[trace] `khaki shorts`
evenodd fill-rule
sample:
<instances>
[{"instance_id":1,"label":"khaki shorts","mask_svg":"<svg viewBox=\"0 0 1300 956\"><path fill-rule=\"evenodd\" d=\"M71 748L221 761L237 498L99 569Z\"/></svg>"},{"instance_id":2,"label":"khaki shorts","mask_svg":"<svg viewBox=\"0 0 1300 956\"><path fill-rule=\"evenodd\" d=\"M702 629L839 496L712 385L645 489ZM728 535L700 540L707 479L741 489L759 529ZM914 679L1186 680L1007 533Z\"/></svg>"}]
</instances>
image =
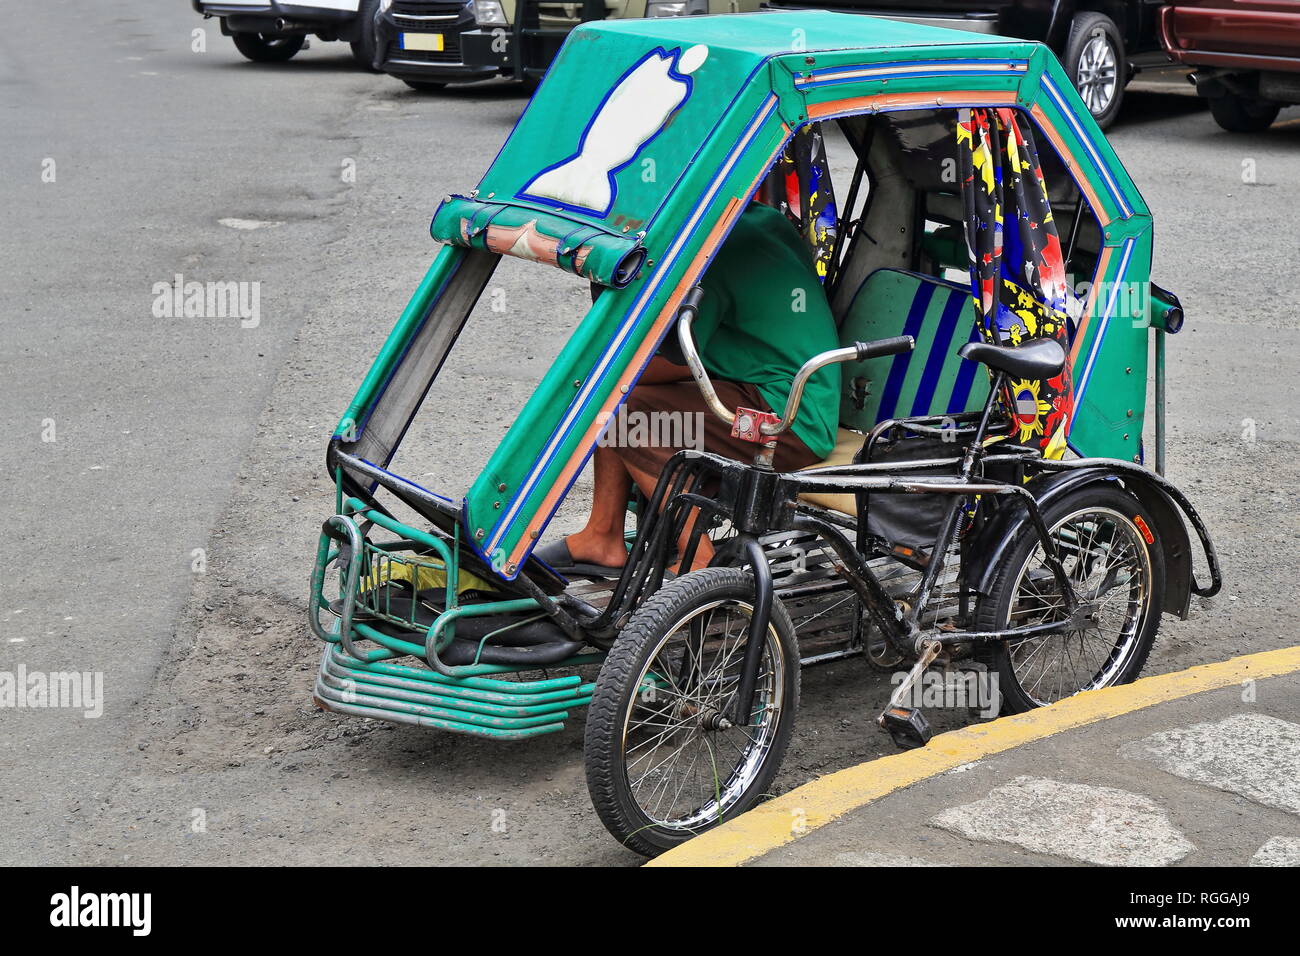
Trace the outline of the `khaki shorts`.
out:
<instances>
[{"instance_id":1,"label":"khaki shorts","mask_svg":"<svg viewBox=\"0 0 1300 956\"><path fill-rule=\"evenodd\" d=\"M682 448L690 447L749 463L760 450L759 445L732 436L728 425L709 409L696 383L689 381L635 386L616 419L612 422L604 441L629 466L657 477L670 457ZM778 471L796 471L821 461L793 432L787 431L778 437L773 466ZM771 410L754 385L715 380L715 389L722 404L731 409L742 407L765 411Z\"/></svg>"}]
</instances>

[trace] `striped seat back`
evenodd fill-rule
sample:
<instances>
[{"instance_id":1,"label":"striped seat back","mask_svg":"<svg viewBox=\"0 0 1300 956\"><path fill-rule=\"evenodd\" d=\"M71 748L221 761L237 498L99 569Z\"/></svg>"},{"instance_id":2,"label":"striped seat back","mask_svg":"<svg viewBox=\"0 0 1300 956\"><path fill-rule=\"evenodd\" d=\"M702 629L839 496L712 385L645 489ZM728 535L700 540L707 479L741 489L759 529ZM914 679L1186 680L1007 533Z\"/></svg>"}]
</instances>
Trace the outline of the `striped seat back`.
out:
<instances>
[{"instance_id":1,"label":"striped seat back","mask_svg":"<svg viewBox=\"0 0 1300 956\"><path fill-rule=\"evenodd\" d=\"M942 416L982 408L990 389L987 373L979 363L966 361L957 356L957 349L966 342L980 340L974 321L969 288L901 270L879 269L868 276L856 294L841 325L840 335L843 346L899 335L912 335L917 343L912 353L842 364L843 383L840 420L844 426L863 431L886 419L931 415Z\"/></svg>"}]
</instances>

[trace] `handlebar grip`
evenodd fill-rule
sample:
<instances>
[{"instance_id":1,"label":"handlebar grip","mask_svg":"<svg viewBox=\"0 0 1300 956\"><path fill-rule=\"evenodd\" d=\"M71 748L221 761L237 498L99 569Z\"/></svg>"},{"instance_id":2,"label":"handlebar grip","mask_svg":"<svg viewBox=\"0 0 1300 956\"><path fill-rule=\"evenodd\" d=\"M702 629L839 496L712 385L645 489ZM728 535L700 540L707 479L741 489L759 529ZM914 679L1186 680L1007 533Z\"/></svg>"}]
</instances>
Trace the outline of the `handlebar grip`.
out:
<instances>
[{"instance_id":1,"label":"handlebar grip","mask_svg":"<svg viewBox=\"0 0 1300 956\"><path fill-rule=\"evenodd\" d=\"M681 316L689 311L692 318L698 315L699 306L704 294L704 290L702 286L697 284L690 289L684 298L678 310L678 316Z\"/></svg>"},{"instance_id":2,"label":"handlebar grip","mask_svg":"<svg viewBox=\"0 0 1300 956\"><path fill-rule=\"evenodd\" d=\"M855 342L858 362L873 358L909 352L915 347L914 337L905 335L869 342Z\"/></svg>"}]
</instances>

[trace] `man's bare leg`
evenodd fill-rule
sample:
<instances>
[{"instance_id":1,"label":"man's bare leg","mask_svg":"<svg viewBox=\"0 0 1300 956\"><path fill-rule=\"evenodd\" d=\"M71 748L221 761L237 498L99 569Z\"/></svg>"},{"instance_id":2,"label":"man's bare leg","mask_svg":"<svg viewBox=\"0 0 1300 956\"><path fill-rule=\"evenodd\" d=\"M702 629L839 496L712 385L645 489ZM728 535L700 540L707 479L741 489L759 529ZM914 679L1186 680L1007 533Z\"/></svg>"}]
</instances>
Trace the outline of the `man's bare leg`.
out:
<instances>
[{"instance_id":1,"label":"man's bare leg","mask_svg":"<svg viewBox=\"0 0 1300 956\"><path fill-rule=\"evenodd\" d=\"M691 567L684 569L679 566L673 570L679 573L706 567L712 558L715 550L710 540L705 534L700 537ZM647 498L652 497L659 478L633 466L625 465L632 479ZM678 554L683 554L699 514L696 510L687 521L677 543Z\"/></svg>"},{"instance_id":2,"label":"man's bare leg","mask_svg":"<svg viewBox=\"0 0 1300 956\"><path fill-rule=\"evenodd\" d=\"M570 554L575 561L611 567L621 567L626 563L627 555L624 536L626 508L633 480L648 498L652 495L658 477L645 472L630 473L629 467L610 446L596 445L593 463L593 497L592 510L584 529L565 539ZM639 384L647 385L679 382L690 378L689 369L674 364L659 356L653 356L640 377ZM711 543L704 539L697 551L696 567L704 566L713 554Z\"/></svg>"},{"instance_id":3,"label":"man's bare leg","mask_svg":"<svg viewBox=\"0 0 1300 956\"><path fill-rule=\"evenodd\" d=\"M609 567L621 567L626 563L627 555L624 536L626 508L633 481L648 498L652 496L659 477L628 465L610 448L598 445L593 460L594 482L592 510L585 528L564 540L574 561L598 564ZM714 555L714 548L707 537L701 537L690 570L706 567ZM685 548L697 517L693 514L677 543L679 553Z\"/></svg>"},{"instance_id":4,"label":"man's bare leg","mask_svg":"<svg viewBox=\"0 0 1300 956\"><path fill-rule=\"evenodd\" d=\"M575 561L596 564L608 567L621 567L626 563L627 553L624 541L625 514L631 489L632 479L626 466L613 449L599 444L595 450L593 461L593 496L592 509L585 528L565 539L570 554Z\"/></svg>"}]
</instances>

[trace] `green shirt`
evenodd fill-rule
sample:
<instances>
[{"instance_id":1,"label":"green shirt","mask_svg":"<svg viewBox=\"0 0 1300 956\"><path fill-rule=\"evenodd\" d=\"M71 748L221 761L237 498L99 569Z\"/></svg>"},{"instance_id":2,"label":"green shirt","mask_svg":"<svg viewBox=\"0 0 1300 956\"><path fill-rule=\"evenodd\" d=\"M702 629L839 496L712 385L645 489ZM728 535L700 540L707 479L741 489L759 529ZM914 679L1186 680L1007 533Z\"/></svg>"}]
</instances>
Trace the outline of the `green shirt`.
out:
<instances>
[{"instance_id":1,"label":"green shirt","mask_svg":"<svg viewBox=\"0 0 1300 956\"><path fill-rule=\"evenodd\" d=\"M712 377L755 385L776 414L782 414L795 373L808 358L839 346L837 328L815 269L811 251L784 214L769 206L754 203L743 213L701 280L705 293L692 330L704 365ZM828 456L836 444L841 376L838 365L820 369L808 382L792 430L820 459Z\"/></svg>"}]
</instances>

